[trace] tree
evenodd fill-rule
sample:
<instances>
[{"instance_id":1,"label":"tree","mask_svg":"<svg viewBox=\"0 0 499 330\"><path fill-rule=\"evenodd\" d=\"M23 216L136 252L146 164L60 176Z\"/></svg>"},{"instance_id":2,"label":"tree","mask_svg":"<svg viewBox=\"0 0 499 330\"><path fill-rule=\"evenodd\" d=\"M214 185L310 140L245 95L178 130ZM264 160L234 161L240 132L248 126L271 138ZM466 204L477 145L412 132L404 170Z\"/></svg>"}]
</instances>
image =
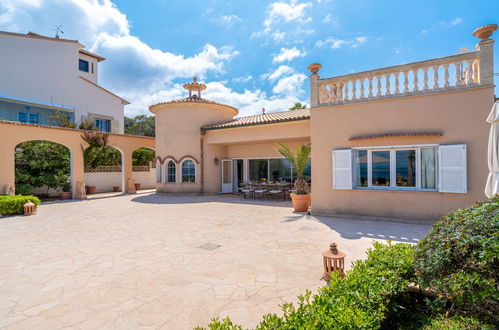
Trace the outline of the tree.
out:
<instances>
[{"instance_id":1,"label":"tree","mask_svg":"<svg viewBox=\"0 0 499 330\"><path fill-rule=\"evenodd\" d=\"M110 165L121 165L121 153L116 149L108 145L109 134L96 131L84 131L84 134L82 135L82 139L89 144L89 147L84 150L84 164L93 168L96 168L97 166Z\"/></svg>"},{"instance_id":2,"label":"tree","mask_svg":"<svg viewBox=\"0 0 499 330\"><path fill-rule=\"evenodd\" d=\"M299 102L295 103L290 109L289 107L289 110L293 110L306 109L306 104L302 104L301 102Z\"/></svg>"},{"instance_id":3,"label":"tree","mask_svg":"<svg viewBox=\"0 0 499 330\"><path fill-rule=\"evenodd\" d=\"M279 147L278 152L282 154L285 158L289 160L296 172L297 177L295 181L295 186L298 195L308 193L308 184L304 177L304 171L306 167L311 152L311 148L310 144L305 144L297 147L295 151L292 150L287 146L281 143L278 143Z\"/></svg>"},{"instance_id":4,"label":"tree","mask_svg":"<svg viewBox=\"0 0 499 330\"><path fill-rule=\"evenodd\" d=\"M16 191L22 194L30 194L33 188L37 188L47 186L47 195L50 188L54 189L58 189L66 186L69 181L70 175L70 153L68 149L62 145L53 142L45 141L30 141L19 144L16 148L15 157L15 179Z\"/></svg>"},{"instance_id":5,"label":"tree","mask_svg":"<svg viewBox=\"0 0 499 330\"><path fill-rule=\"evenodd\" d=\"M126 134L130 134L137 135L155 137L155 117L151 115L152 116L142 115L138 115L132 118L128 117L125 117L124 130Z\"/></svg>"},{"instance_id":6,"label":"tree","mask_svg":"<svg viewBox=\"0 0 499 330\"><path fill-rule=\"evenodd\" d=\"M135 166L144 166L149 165L150 161L155 157L155 151L150 149L142 148L135 150L132 154L132 165Z\"/></svg>"}]
</instances>

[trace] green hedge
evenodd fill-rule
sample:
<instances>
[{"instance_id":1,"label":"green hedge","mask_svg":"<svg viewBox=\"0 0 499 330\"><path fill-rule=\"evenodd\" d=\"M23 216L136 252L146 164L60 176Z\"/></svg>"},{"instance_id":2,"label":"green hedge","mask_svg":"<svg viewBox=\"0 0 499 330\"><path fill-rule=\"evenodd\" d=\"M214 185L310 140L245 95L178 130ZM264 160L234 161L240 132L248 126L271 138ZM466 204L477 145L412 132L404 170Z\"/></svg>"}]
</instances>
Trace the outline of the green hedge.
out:
<instances>
[{"instance_id":1,"label":"green hedge","mask_svg":"<svg viewBox=\"0 0 499 330\"><path fill-rule=\"evenodd\" d=\"M466 209L456 211L441 219L434 225L430 233L422 240L418 244L415 251L415 267L416 273L422 285L436 290L441 300L442 306L447 304L451 310L475 315L486 316L497 321L499 312L499 195L489 200L476 204Z\"/></svg>"},{"instance_id":2,"label":"green hedge","mask_svg":"<svg viewBox=\"0 0 499 330\"><path fill-rule=\"evenodd\" d=\"M379 329L387 314L398 309L393 298L404 292L409 282L414 281L413 258L413 247L409 244L397 244L374 242L372 248L367 251L367 260L359 260L354 262L353 267L344 278L334 273L329 285L319 289L319 293L313 296L308 292L299 298L298 307L288 303L283 305L284 317L279 317L274 314L265 315L262 322L256 327L259 329ZM222 320L214 319L208 327L212 329L243 329L238 325L234 325L229 318Z\"/></svg>"},{"instance_id":3,"label":"green hedge","mask_svg":"<svg viewBox=\"0 0 499 330\"><path fill-rule=\"evenodd\" d=\"M0 198L0 216L15 214L23 214L24 210L23 206L29 200L33 203L38 207L40 205L40 201L38 197L30 195L29 196L17 195L16 196L2 195Z\"/></svg>"}]
</instances>

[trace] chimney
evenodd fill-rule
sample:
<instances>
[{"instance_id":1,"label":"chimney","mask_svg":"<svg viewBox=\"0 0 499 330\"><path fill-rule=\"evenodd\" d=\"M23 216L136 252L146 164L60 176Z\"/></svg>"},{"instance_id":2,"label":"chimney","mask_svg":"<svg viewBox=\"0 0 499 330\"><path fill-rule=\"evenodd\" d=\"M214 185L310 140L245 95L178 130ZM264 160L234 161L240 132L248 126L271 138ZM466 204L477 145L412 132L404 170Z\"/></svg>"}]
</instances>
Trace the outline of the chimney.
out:
<instances>
[{"instance_id":1,"label":"chimney","mask_svg":"<svg viewBox=\"0 0 499 330\"><path fill-rule=\"evenodd\" d=\"M266 110L263 106L262 110L262 114L265 114L266 112Z\"/></svg>"}]
</instances>

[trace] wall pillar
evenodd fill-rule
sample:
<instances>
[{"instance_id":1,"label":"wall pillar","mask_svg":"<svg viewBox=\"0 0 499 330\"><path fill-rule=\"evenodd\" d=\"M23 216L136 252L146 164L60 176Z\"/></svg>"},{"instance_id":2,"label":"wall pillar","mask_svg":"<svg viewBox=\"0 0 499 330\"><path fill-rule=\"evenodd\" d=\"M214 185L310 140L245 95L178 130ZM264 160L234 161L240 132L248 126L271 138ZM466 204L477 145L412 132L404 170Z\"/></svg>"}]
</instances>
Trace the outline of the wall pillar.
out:
<instances>
[{"instance_id":1,"label":"wall pillar","mask_svg":"<svg viewBox=\"0 0 499 330\"><path fill-rule=\"evenodd\" d=\"M0 143L0 194L7 194L7 188L10 186L15 187L15 147L8 143Z\"/></svg>"},{"instance_id":2,"label":"wall pillar","mask_svg":"<svg viewBox=\"0 0 499 330\"><path fill-rule=\"evenodd\" d=\"M315 107L319 105L319 81L320 77L318 73L322 66L318 63L315 63L310 65L309 64L308 68L311 72L310 79L310 106L311 108Z\"/></svg>"},{"instance_id":3,"label":"wall pillar","mask_svg":"<svg viewBox=\"0 0 499 330\"><path fill-rule=\"evenodd\" d=\"M80 187L85 183L84 170L84 158L83 151L81 146L76 146L70 149L71 157L71 169L70 167L71 174L71 194L73 199L82 199L86 198L86 192L85 194L79 191Z\"/></svg>"},{"instance_id":4,"label":"wall pillar","mask_svg":"<svg viewBox=\"0 0 499 330\"><path fill-rule=\"evenodd\" d=\"M481 40L477 45L476 48L480 53L479 66L479 80L481 85L494 85L494 74L493 57L493 53L494 39Z\"/></svg>"},{"instance_id":5,"label":"wall pillar","mask_svg":"<svg viewBox=\"0 0 499 330\"><path fill-rule=\"evenodd\" d=\"M126 193L131 194L135 194L136 190L134 185L135 183L133 179L132 166L132 158L133 150L126 150L122 151L122 160L123 164L122 168L124 179L124 185L126 185L122 188Z\"/></svg>"}]
</instances>

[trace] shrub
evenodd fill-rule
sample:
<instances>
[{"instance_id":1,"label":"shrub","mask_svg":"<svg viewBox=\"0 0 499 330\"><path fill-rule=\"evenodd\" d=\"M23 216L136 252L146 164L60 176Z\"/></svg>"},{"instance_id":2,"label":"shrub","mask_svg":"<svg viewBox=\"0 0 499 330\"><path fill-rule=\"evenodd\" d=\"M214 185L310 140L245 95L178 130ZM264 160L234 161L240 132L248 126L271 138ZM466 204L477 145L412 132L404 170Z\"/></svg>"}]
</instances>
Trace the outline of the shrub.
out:
<instances>
[{"instance_id":1,"label":"shrub","mask_svg":"<svg viewBox=\"0 0 499 330\"><path fill-rule=\"evenodd\" d=\"M358 260L353 263L353 267L344 278L333 272L329 285L319 289L319 294L312 296L309 290L304 296L300 296L298 306L291 304L284 304L282 308L284 313L283 318L273 314L265 315L262 322L258 325L257 329L343 329L349 328L372 329L380 328L388 312L399 309L392 298L404 292L409 282L414 281L413 260L413 247L408 244L383 244L375 241L372 248L367 251L367 260ZM240 329L227 318L223 320L216 319L209 325L209 329Z\"/></svg>"},{"instance_id":2,"label":"shrub","mask_svg":"<svg viewBox=\"0 0 499 330\"><path fill-rule=\"evenodd\" d=\"M415 270L420 282L424 286L436 290L443 303L450 304L451 311L457 311L496 318L499 313L499 293L498 289L499 263L499 195L487 201L476 204L466 209L455 211L439 220L433 227L431 231L417 246L415 253Z\"/></svg>"},{"instance_id":3,"label":"shrub","mask_svg":"<svg viewBox=\"0 0 499 330\"><path fill-rule=\"evenodd\" d=\"M428 330L436 330L459 329L466 329L473 330L471 329L482 330L489 329L491 330L496 328L493 325L484 323L481 321L474 318L459 316L455 316L447 318L443 316L439 316L430 320L422 327L419 329Z\"/></svg>"},{"instance_id":4,"label":"shrub","mask_svg":"<svg viewBox=\"0 0 499 330\"><path fill-rule=\"evenodd\" d=\"M14 214L22 214L24 211L23 205L29 200L33 203L38 207L40 204L40 200L36 196L28 195L30 196L16 195L17 196L2 195L0 198L0 215L2 216Z\"/></svg>"}]
</instances>

